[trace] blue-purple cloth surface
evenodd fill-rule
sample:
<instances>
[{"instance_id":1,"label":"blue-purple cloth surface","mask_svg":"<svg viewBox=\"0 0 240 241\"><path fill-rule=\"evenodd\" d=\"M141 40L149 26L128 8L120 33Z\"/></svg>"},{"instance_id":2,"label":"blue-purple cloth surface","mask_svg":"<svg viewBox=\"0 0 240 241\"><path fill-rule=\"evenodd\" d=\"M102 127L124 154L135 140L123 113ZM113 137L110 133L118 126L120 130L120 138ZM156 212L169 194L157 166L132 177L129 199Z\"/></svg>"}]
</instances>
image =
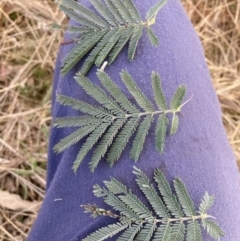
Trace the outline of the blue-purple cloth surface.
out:
<instances>
[{"instance_id":1,"label":"blue-purple cloth surface","mask_svg":"<svg viewBox=\"0 0 240 241\"><path fill-rule=\"evenodd\" d=\"M216 199L214 206L210 209L210 213L217 218L217 221L225 232L225 237L221 241L240 241L240 186L239 175L235 159L228 142L221 118L221 113L217 97L212 86L209 73L204 58L204 54L199 39L178 0L170 0L158 15L156 24L152 26L160 41L159 48L152 47L145 32L139 43L134 61L128 63L126 48L112 65L106 68L107 72L130 98L120 78L119 73L122 69L127 69L149 99L153 99L150 76L152 71L158 71L161 77L163 88L169 101L178 85L185 83L188 89L186 100L193 94L193 98L182 110L183 116L180 120L180 128L175 135L167 137L164 154L160 155L155 149L155 141L154 124L151 129L139 160L136 164L129 157L130 144L126 149L120 159L112 169L103 160L94 173L90 173L88 164L91 152L85 159L75 175L72 170L72 165L82 144L78 143L59 155L53 153L52 148L59 140L72 132L72 128L56 129L52 128L49 145L47 191L41 210L28 238L29 241L73 241L81 240L91 232L109 223L113 223L117 220L104 217L93 219L80 208L80 204L96 204L102 207L108 208L101 198L96 198L93 194L93 185L97 183L101 185L104 180L109 180L110 176L114 177L131 187L134 193L143 196L137 189L132 172L134 164L152 178L154 169L160 168L170 182L177 175L184 181L197 208L205 191L215 195ZM91 103L95 103L80 87L73 78L81 63L75 67L63 78L59 75L59 70L64 58L74 45L67 45L61 47L56 66L53 87L52 116L56 117L71 116L81 114L68 107L64 107L55 102L56 92ZM155 4L157 0L134 0L143 18L150 7ZM91 79L93 83L99 84L96 75L96 68L94 67L87 76ZM203 232L203 241L213 240ZM89 1L82 1L83 5L91 8Z\"/></svg>"}]
</instances>

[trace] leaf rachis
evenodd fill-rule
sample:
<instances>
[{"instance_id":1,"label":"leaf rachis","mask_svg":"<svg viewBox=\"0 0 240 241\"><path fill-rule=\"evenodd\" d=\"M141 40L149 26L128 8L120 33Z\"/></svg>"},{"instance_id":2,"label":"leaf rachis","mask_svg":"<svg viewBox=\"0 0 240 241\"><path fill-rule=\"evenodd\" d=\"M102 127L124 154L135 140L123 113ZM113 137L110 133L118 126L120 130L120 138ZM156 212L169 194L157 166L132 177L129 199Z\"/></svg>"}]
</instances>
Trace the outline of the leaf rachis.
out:
<instances>
[{"instance_id":1,"label":"leaf rachis","mask_svg":"<svg viewBox=\"0 0 240 241\"><path fill-rule=\"evenodd\" d=\"M63 105L69 106L84 113L84 116L57 118L53 121L53 125L58 128L71 127L80 127L79 129L61 140L55 145L53 150L57 153L61 152L83 139L87 137L76 158L73 168L75 172L88 152L96 145L89 163L90 170L94 171L102 158L105 157L108 164L112 167L119 158L133 135L136 134L133 140L130 157L136 161L138 161L144 145L147 136L156 116L159 116L155 131L156 139L156 148L161 154L164 149L168 124L171 123L171 129L170 134L176 133L179 126L179 120L178 115L183 107L188 101L182 104L186 91L186 86L180 85L177 89L171 102L170 108L167 108L167 104L165 96L161 86L161 82L158 73L152 72L152 87L156 104L159 109L155 110L153 105L137 85L133 78L126 70L122 70L121 75L122 81L139 106L133 104L104 70L106 64L105 62L101 69L96 73L104 89L93 83L86 77L82 74L78 73L75 78L76 82L84 89L86 93L98 102L101 106L92 105L85 102L61 95L57 95L57 100ZM173 115L172 122L169 121L169 115Z\"/></svg>"},{"instance_id":2,"label":"leaf rachis","mask_svg":"<svg viewBox=\"0 0 240 241\"><path fill-rule=\"evenodd\" d=\"M112 226L103 227L86 237L83 241L95 241L104 240L118 233L123 232L117 240L120 241L127 241L131 240L140 241L146 240L163 241L202 241L202 236L200 223L202 224L202 228L206 230L209 236L216 240L220 240L221 237L224 237L224 233L215 221L211 220L215 218L205 212L214 202L214 197L210 196L206 193L200 206L199 210L196 210L192 200L183 182L178 177L174 181L174 187L172 191L170 185L161 171L157 169L154 174L154 181L158 183L159 177L161 177L161 181L167 188L161 188L157 191L149 180L144 172L135 167L133 172L136 176L136 181L144 196L152 207L154 212L150 212L147 206L122 183L113 178L109 181L104 182L106 188L102 188L98 185L94 185L94 192L95 196L103 198L104 202L109 205L112 209L111 211L100 208L95 205L81 205L85 210L85 212L92 213L92 217L107 216L111 218L118 219L118 223ZM171 203L171 197L176 196L176 204L181 211L176 213L172 212L173 207ZM114 214L115 210L119 214ZM125 226L126 222L130 225ZM104 236L102 231L104 229Z\"/></svg>"},{"instance_id":3,"label":"leaf rachis","mask_svg":"<svg viewBox=\"0 0 240 241\"><path fill-rule=\"evenodd\" d=\"M151 27L156 21L156 17L161 8L166 4L168 0L158 0L154 6L150 8L146 16L146 21L142 21L139 12L134 3L133 0L90 0L90 1L98 14L89 10L73 0L58 0L59 8L72 19L81 26L60 26L54 23L52 26L57 29L64 27L70 33L74 34L73 39L74 39L75 46L66 57L61 68L61 73L63 76L69 72L76 64L79 61L90 52L89 56L85 60L81 69L81 74L86 75L93 65L99 66L109 57L109 66L116 58L125 45L129 42L128 53L128 60L133 61L139 41L145 28L150 41L154 47L158 45L158 39ZM77 42L79 37L82 42Z\"/></svg>"}]
</instances>

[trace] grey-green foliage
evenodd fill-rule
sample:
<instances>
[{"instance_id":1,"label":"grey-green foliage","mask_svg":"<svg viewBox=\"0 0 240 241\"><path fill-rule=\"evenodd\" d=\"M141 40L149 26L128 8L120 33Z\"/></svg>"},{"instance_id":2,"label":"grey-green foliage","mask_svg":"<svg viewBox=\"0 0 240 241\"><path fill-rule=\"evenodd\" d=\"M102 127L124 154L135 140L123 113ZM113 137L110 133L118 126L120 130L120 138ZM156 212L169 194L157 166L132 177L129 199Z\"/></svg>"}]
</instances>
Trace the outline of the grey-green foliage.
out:
<instances>
[{"instance_id":1,"label":"grey-green foliage","mask_svg":"<svg viewBox=\"0 0 240 241\"><path fill-rule=\"evenodd\" d=\"M128 55L128 60L132 62L136 51L139 40L142 35L143 29L146 28L150 40L153 46L158 46L158 39L151 28L151 27L155 22L157 14L160 10L167 2L169 0L159 0L148 12L146 16L146 21L142 21L139 13L132 0L90 0L98 15L73 0L58 0L59 8L72 19L76 21L80 26L67 26L67 31L81 37L74 37L75 46L66 57L61 70L61 74L64 75L80 60L89 53L81 68L81 72L84 76L94 64L99 67L108 56L108 64L112 63L127 43L129 42ZM53 28L59 28L63 27L53 23Z\"/></svg>"},{"instance_id":2,"label":"grey-green foliage","mask_svg":"<svg viewBox=\"0 0 240 241\"><path fill-rule=\"evenodd\" d=\"M94 84L86 77L80 73L76 75L75 79L80 86L85 90L87 94L97 101L101 106L92 105L85 102L58 94L57 99L62 105L69 106L86 114L81 116L57 118L53 122L55 127L61 128L68 127L79 127L78 129L55 145L54 150L57 153L61 152L84 138L88 135L77 156L73 166L75 172L88 152L96 145L89 164L91 171L95 171L94 170L105 155L107 163L111 166L118 160L133 134L136 133L129 156L136 161L139 159L140 154L143 149L144 143L155 116L159 115L158 121L156 127L156 148L161 154L164 149L168 123L172 123L170 135L177 131L179 122L174 121L184 105L183 100L186 93L186 86L180 85L177 89L171 101L171 108L168 110L166 100L161 85L161 81L158 73L152 72L152 87L154 94L156 105L158 108L156 111L153 105L140 89L129 73L125 69L121 73L121 78L126 87L137 103L139 107L131 102L114 82L106 72L99 70L97 75L101 83L107 92L99 86ZM169 122L169 115L172 115L173 121Z\"/></svg>"},{"instance_id":3,"label":"grey-green foliage","mask_svg":"<svg viewBox=\"0 0 240 241\"><path fill-rule=\"evenodd\" d=\"M108 239L116 234L120 233L117 241L182 241L202 241L202 232L200 224L214 240L218 240L225 235L218 225L207 212L214 202L214 196L211 196L206 192L197 211L194 204L188 193L186 188L181 179L177 178L173 181L173 190L161 171L157 169L154 174L154 179L157 186L157 190L150 182L148 178L141 170L135 167L133 172L136 176L136 181L143 194L151 207L151 210L135 195L125 185L113 178L109 181L104 181L105 187L103 188L98 185L94 185L94 192L95 196L103 198L104 202L110 206L115 211L109 211L100 208L95 205L82 205L86 212L90 212L94 218L102 215L117 219L117 223L99 229L82 240L85 241L98 241Z\"/></svg>"}]
</instances>

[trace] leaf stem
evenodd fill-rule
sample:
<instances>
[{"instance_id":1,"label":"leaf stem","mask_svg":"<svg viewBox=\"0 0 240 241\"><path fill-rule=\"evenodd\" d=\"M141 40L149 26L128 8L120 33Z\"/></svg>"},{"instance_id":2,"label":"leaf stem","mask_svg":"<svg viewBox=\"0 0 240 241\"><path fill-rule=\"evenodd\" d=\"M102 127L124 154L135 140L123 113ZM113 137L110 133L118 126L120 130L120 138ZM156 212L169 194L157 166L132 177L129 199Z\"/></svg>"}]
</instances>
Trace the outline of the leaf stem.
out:
<instances>
[{"instance_id":1,"label":"leaf stem","mask_svg":"<svg viewBox=\"0 0 240 241\"><path fill-rule=\"evenodd\" d=\"M198 220L203 220L209 218L216 219L216 218L212 216L205 213L200 213L200 215L188 217L169 218L157 219L153 217L149 220L142 219L141 222L141 224L152 223L152 222L156 224L157 223L167 223L184 222ZM125 217L121 215L118 215L108 210L103 209L98 207L94 204L95 205L91 205L87 204L89 205L82 205L80 206L86 210L85 212L90 212L94 213L92 215L93 217L102 216L108 216L112 218L116 218L125 219ZM129 220L130 223L135 223L135 221Z\"/></svg>"},{"instance_id":2,"label":"leaf stem","mask_svg":"<svg viewBox=\"0 0 240 241\"><path fill-rule=\"evenodd\" d=\"M180 110L176 110L178 111L174 110L170 109L171 110L166 110L162 111L161 109L161 111L149 112L136 113L132 114L126 114L125 117L127 119L133 117L140 117L148 115L152 115L153 116L159 114L165 114L172 113L174 114L180 112Z\"/></svg>"},{"instance_id":3,"label":"leaf stem","mask_svg":"<svg viewBox=\"0 0 240 241\"><path fill-rule=\"evenodd\" d=\"M180 106L177 112L180 112L181 108L187 104L187 103L191 101L194 95L191 96L191 97Z\"/></svg>"}]
</instances>

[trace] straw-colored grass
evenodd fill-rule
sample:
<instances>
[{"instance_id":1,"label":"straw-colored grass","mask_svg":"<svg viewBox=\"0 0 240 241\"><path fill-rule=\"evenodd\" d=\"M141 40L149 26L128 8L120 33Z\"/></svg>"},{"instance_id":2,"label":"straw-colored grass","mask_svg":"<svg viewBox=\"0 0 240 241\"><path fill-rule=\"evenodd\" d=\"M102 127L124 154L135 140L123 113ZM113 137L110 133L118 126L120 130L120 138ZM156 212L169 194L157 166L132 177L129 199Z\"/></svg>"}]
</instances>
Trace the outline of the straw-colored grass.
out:
<instances>
[{"instance_id":1,"label":"straw-colored grass","mask_svg":"<svg viewBox=\"0 0 240 241\"><path fill-rule=\"evenodd\" d=\"M62 13L58 11L52 0L0 0L0 6L0 133L0 241L16 241L25 240L33 222L36 217L44 195L45 185L47 147L50 119L50 105L51 83L55 60L62 37L62 32L53 31L48 27L51 22L63 23L65 18ZM240 54L240 31L239 23L240 5L238 0L182 0L184 6L200 37L205 50L206 58L223 111L223 119L232 147L239 162L240 160Z\"/></svg>"}]
</instances>

